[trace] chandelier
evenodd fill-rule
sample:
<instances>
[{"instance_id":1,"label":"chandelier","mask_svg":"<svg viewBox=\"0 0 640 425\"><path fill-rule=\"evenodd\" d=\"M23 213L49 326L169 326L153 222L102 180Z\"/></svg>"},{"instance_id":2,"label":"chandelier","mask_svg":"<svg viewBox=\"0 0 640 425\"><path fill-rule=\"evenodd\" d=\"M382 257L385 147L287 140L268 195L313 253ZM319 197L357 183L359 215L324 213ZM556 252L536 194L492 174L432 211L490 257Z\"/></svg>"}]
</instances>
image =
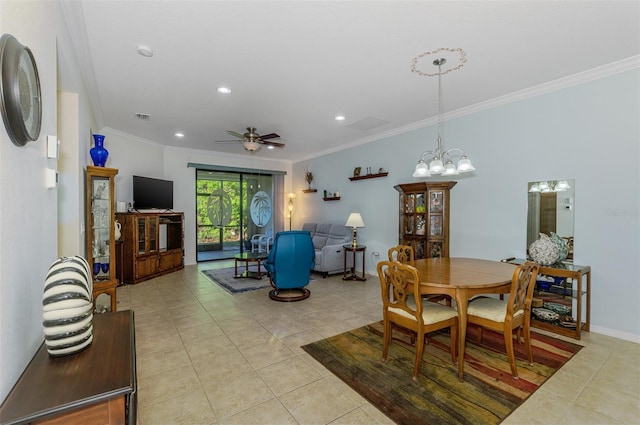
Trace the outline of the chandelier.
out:
<instances>
[{"instance_id":1,"label":"chandelier","mask_svg":"<svg viewBox=\"0 0 640 425\"><path fill-rule=\"evenodd\" d=\"M543 193L556 192L560 192L565 191L571 188L567 180L560 180L558 181L545 181L535 182L530 185L529 192L534 193L538 192Z\"/></svg>"},{"instance_id":2,"label":"chandelier","mask_svg":"<svg viewBox=\"0 0 640 425\"><path fill-rule=\"evenodd\" d=\"M413 173L413 177L429 177L433 175L453 176L475 170L469 159L461 148L453 147L445 150L443 146L441 134L444 125L444 121L442 103L442 86L441 79L442 75L458 69L462 67L466 61L466 54L463 49L440 48L434 51L424 53L413 59L412 71L422 76L438 76L438 112L437 135L437 146L436 150L427 150L422 153ZM437 66L438 70L437 74L423 72L417 69L417 65L418 59L422 57L440 53L441 52L451 52L460 54L459 61L461 62L455 67L442 71L442 66L447 62L447 58L439 58L433 61L433 65ZM457 157L457 166L452 160ZM426 160L430 160L428 166Z\"/></svg>"}]
</instances>

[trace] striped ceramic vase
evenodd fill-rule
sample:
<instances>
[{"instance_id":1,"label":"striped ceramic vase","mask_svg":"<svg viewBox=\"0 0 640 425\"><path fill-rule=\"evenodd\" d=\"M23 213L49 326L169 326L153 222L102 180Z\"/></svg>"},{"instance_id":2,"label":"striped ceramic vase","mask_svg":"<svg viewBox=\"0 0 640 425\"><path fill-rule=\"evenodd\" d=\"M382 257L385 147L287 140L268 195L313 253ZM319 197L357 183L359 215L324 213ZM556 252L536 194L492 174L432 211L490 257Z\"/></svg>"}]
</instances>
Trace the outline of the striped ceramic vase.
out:
<instances>
[{"instance_id":1,"label":"striped ceramic vase","mask_svg":"<svg viewBox=\"0 0 640 425\"><path fill-rule=\"evenodd\" d=\"M47 351L51 356L62 356L78 352L88 347L92 341L92 322L93 316L92 283L91 272L88 264L85 259L79 256L58 258L51 266L45 281L43 297L43 326Z\"/></svg>"}]
</instances>

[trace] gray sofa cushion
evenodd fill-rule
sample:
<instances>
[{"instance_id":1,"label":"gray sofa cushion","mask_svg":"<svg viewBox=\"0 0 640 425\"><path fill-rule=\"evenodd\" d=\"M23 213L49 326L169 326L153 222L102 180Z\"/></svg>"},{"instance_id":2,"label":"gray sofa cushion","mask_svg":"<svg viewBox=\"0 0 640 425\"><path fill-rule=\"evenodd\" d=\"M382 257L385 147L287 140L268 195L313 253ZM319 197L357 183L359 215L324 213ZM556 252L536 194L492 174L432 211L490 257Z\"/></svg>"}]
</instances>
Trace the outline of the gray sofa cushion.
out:
<instances>
[{"instance_id":1,"label":"gray sofa cushion","mask_svg":"<svg viewBox=\"0 0 640 425\"><path fill-rule=\"evenodd\" d=\"M318 235L316 235L312 237L314 248L317 250L321 250L326 244L327 246L327 237Z\"/></svg>"},{"instance_id":2,"label":"gray sofa cushion","mask_svg":"<svg viewBox=\"0 0 640 425\"><path fill-rule=\"evenodd\" d=\"M309 231L312 237L315 253L315 266L313 271L324 273L326 275L331 274L342 273L344 269L344 258L343 245L350 243L351 239L351 229L341 224L321 223L303 223L302 230ZM351 268L353 263L352 256L347 256L347 268Z\"/></svg>"}]
</instances>

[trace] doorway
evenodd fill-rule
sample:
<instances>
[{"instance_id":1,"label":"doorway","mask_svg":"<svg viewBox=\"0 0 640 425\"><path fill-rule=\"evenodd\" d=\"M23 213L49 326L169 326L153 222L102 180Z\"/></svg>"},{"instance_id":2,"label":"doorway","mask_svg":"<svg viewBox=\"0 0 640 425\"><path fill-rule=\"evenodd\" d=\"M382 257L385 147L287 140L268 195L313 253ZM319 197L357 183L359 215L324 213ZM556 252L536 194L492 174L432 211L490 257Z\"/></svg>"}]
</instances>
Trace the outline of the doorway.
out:
<instances>
[{"instance_id":1,"label":"doorway","mask_svg":"<svg viewBox=\"0 0 640 425\"><path fill-rule=\"evenodd\" d=\"M274 180L272 175L240 172L196 169L196 262L215 260L230 259L236 254L251 251L251 239L253 235L262 234L273 228Z\"/></svg>"}]
</instances>

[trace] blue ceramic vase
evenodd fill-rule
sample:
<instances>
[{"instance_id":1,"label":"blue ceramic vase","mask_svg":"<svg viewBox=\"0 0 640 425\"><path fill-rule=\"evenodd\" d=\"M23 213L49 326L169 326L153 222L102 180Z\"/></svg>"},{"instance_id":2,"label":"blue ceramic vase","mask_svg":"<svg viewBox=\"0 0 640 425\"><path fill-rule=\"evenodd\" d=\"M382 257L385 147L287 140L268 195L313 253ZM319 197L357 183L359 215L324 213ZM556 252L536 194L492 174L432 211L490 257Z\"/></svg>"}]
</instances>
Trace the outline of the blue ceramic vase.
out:
<instances>
[{"instance_id":1,"label":"blue ceramic vase","mask_svg":"<svg viewBox=\"0 0 640 425\"><path fill-rule=\"evenodd\" d=\"M103 147L105 135L95 134L93 135L95 146L90 149L90 155L93 161L94 165L100 167L104 167L106 163L108 156L109 152Z\"/></svg>"}]
</instances>

